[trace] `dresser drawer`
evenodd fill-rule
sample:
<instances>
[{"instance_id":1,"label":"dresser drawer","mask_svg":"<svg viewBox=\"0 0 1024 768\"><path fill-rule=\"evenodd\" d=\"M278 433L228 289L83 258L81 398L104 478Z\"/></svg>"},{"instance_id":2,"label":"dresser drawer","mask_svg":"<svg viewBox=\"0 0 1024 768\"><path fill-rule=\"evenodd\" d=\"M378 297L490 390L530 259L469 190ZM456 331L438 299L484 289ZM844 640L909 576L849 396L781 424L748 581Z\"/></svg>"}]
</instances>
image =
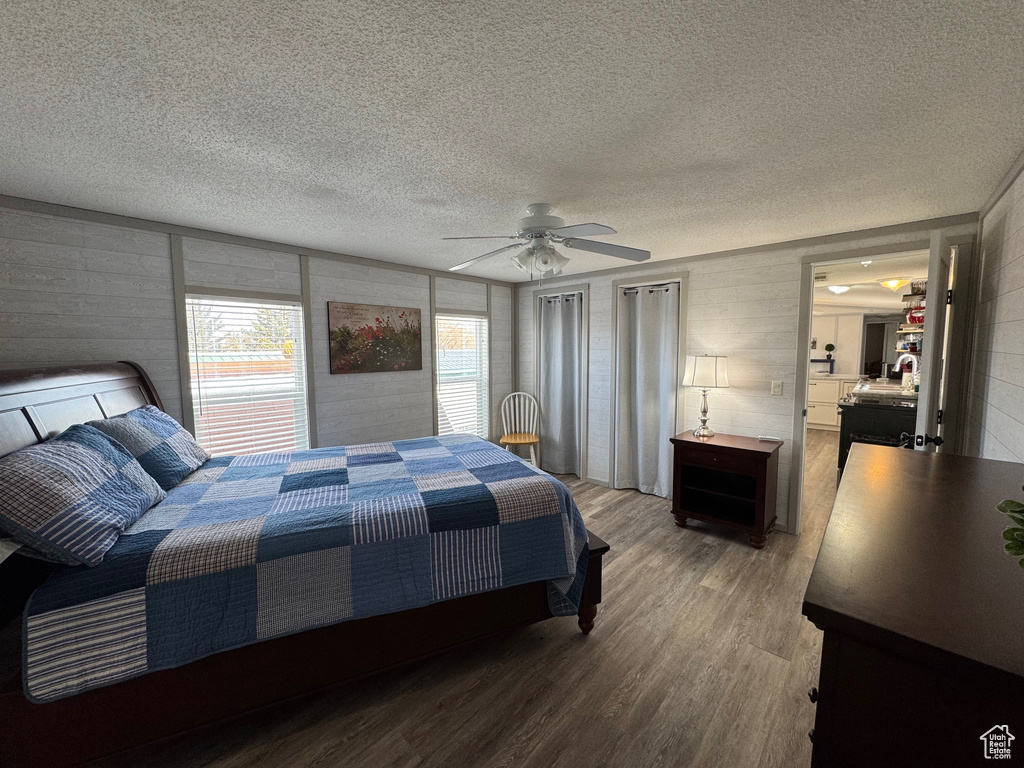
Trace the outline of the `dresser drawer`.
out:
<instances>
[{"instance_id":1,"label":"dresser drawer","mask_svg":"<svg viewBox=\"0 0 1024 768\"><path fill-rule=\"evenodd\" d=\"M714 469L726 472L733 472L743 474L753 474L756 470L757 464L756 460L745 453L719 450L705 446L700 446L694 449L680 451L682 464Z\"/></svg>"}]
</instances>

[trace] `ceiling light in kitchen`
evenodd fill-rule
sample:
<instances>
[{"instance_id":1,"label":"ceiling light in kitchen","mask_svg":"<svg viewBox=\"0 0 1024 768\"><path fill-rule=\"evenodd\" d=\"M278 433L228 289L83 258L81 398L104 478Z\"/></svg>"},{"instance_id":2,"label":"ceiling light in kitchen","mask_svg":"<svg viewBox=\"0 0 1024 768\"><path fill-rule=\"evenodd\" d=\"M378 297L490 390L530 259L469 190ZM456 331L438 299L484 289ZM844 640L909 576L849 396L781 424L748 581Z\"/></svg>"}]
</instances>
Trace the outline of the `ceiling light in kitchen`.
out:
<instances>
[{"instance_id":1,"label":"ceiling light in kitchen","mask_svg":"<svg viewBox=\"0 0 1024 768\"><path fill-rule=\"evenodd\" d=\"M850 286L842 285L828 285L828 290L837 295L842 294L850 290Z\"/></svg>"},{"instance_id":2,"label":"ceiling light in kitchen","mask_svg":"<svg viewBox=\"0 0 1024 768\"><path fill-rule=\"evenodd\" d=\"M891 278L889 279L879 281L879 284L890 289L894 292L904 287L910 283L909 279Z\"/></svg>"}]
</instances>

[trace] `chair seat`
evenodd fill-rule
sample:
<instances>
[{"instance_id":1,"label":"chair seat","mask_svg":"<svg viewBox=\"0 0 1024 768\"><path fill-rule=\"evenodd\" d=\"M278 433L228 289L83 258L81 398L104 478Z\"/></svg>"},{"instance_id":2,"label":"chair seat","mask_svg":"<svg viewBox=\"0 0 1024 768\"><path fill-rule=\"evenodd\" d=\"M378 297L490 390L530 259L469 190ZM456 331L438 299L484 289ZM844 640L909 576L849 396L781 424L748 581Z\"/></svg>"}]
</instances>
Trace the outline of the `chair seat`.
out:
<instances>
[{"instance_id":1,"label":"chair seat","mask_svg":"<svg viewBox=\"0 0 1024 768\"><path fill-rule=\"evenodd\" d=\"M505 435L500 438L500 444L519 445L529 445L539 443L539 436L534 434L524 433L514 433Z\"/></svg>"}]
</instances>

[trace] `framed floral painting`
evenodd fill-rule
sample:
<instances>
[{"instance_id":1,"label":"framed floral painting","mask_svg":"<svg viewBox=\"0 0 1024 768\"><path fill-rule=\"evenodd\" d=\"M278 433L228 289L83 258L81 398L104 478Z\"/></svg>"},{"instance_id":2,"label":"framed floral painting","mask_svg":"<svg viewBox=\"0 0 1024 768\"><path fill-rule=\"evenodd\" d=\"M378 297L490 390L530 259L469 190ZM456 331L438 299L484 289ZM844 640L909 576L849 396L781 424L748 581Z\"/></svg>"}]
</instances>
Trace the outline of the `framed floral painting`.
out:
<instances>
[{"instance_id":1,"label":"framed floral painting","mask_svg":"<svg viewBox=\"0 0 1024 768\"><path fill-rule=\"evenodd\" d=\"M328 302L330 369L331 374L422 370L421 310L415 308Z\"/></svg>"}]
</instances>

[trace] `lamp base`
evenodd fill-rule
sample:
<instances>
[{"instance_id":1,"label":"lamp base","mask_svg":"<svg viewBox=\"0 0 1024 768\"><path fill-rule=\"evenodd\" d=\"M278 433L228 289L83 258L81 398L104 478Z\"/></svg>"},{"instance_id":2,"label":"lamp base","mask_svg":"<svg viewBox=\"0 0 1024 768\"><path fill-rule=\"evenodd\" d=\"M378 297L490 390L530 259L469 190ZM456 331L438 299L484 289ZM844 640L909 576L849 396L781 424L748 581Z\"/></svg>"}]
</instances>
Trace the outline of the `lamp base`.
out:
<instances>
[{"instance_id":1,"label":"lamp base","mask_svg":"<svg viewBox=\"0 0 1024 768\"><path fill-rule=\"evenodd\" d=\"M700 426L693 431L693 435L698 438L709 438L714 437L715 433L707 426L708 416L708 401L707 396L708 392L708 388L701 388L702 398L700 413Z\"/></svg>"}]
</instances>

